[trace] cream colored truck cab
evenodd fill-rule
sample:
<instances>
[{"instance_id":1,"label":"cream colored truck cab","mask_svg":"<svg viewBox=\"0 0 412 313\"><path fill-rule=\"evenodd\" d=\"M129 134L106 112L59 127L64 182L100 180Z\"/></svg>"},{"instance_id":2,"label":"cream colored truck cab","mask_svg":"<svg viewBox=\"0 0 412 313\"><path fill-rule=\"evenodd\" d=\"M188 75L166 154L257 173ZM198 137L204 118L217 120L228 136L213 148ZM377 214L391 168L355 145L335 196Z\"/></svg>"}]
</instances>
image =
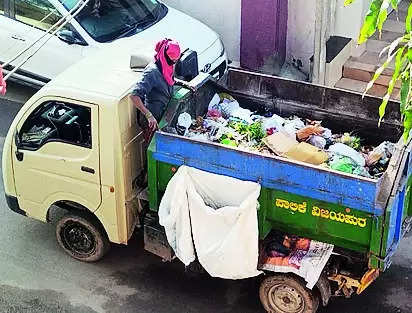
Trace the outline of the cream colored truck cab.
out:
<instances>
[{"instance_id":1,"label":"cream colored truck cab","mask_svg":"<svg viewBox=\"0 0 412 313\"><path fill-rule=\"evenodd\" d=\"M35 94L21 109L15 118L5 140L2 160L4 185L7 201L10 208L17 212L41 221L48 221L51 210L56 207L65 209L69 212L58 221L56 232L58 243L73 257L85 261L95 261L101 258L109 248L109 242L126 244L131 236L137 222L138 213L137 196L140 191L138 182L142 177L144 166L144 157L141 144L144 139L136 123L136 111L128 96L140 73L130 70L130 51L114 49L103 50L91 58L84 59L61 74Z\"/></svg>"}]
</instances>

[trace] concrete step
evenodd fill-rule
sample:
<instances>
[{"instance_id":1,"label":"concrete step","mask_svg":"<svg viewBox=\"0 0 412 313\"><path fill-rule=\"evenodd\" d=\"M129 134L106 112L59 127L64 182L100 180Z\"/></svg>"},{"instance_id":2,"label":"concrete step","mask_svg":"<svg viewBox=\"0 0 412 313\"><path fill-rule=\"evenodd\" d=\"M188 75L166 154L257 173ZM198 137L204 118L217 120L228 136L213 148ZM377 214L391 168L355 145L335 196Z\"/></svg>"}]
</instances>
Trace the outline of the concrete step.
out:
<instances>
[{"instance_id":1,"label":"concrete step","mask_svg":"<svg viewBox=\"0 0 412 313\"><path fill-rule=\"evenodd\" d=\"M363 93L365 90L367 86L367 82L360 81L343 77L335 86L337 88L348 90L359 93ZM375 84L367 93L367 94L378 97L382 98L386 93L387 92L387 88L386 86L378 85ZM391 97L394 101L395 100L399 101L400 97L400 90L397 88L395 88Z\"/></svg>"},{"instance_id":2,"label":"concrete step","mask_svg":"<svg viewBox=\"0 0 412 313\"><path fill-rule=\"evenodd\" d=\"M397 21L392 19L388 19L384 24L382 29L386 31L389 31L397 33L403 33L405 30L405 22Z\"/></svg>"},{"instance_id":3,"label":"concrete step","mask_svg":"<svg viewBox=\"0 0 412 313\"><path fill-rule=\"evenodd\" d=\"M402 8L403 9L399 9L398 12L394 11L389 14L388 19L389 20L394 20L402 22L405 22L407 14L407 8L405 9L403 5L405 4L401 3L400 8ZM410 1L405 1L408 2Z\"/></svg>"},{"instance_id":4,"label":"concrete step","mask_svg":"<svg viewBox=\"0 0 412 313\"><path fill-rule=\"evenodd\" d=\"M369 82L373 77L375 72L383 63L385 59L385 56L379 58L379 55L376 53L366 52L358 58L353 57L348 60L344 65L343 70L343 77L351 79L365 82ZM394 70L394 61L392 61L377 80L376 84L384 86L388 86L393 74ZM397 88L400 88L400 84L399 81L396 85Z\"/></svg>"},{"instance_id":5,"label":"concrete step","mask_svg":"<svg viewBox=\"0 0 412 313\"><path fill-rule=\"evenodd\" d=\"M398 11L407 12L409 7L411 3L409 0L405 0L401 2L398 6Z\"/></svg>"},{"instance_id":6,"label":"concrete step","mask_svg":"<svg viewBox=\"0 0 412 313\"><path fill-rule=\"evenodd\" d=\"M360 66L354 62L347 62L343 68L343 77L346 78L365 82L369 82L374 76L374 72L371 66ZM392 77L391 75L386 75L382 74L374 83L383 86L388 86ZM397 82L395 87L400 88L400 82Z\"/></svg>"},{"instance_id":7,"label":"concrete step","mask_svg":"<svg viewBox=\"0 0 412 313\"><path fill-rule=\"evenodd\" d=\"M382 31L380 34L377 30L375 33L370 39L371 40L377 40L385 42L386 44L387 45L391 43L398 38L403 36L403 32L395 32L386 30L382 30Z\"/></svg>"},{"instance_id":8,"label":"concrete step","mask_svg":"<svg viewBox=\"0 0 412 313\"><path fill-rule=\"evenodd\" d=\"M376 53L380 53L383 49L389 45L389 43L387 42L375 39L369 39L366 43L366 50L369 52Z\"/></svg>"}]
</instances>

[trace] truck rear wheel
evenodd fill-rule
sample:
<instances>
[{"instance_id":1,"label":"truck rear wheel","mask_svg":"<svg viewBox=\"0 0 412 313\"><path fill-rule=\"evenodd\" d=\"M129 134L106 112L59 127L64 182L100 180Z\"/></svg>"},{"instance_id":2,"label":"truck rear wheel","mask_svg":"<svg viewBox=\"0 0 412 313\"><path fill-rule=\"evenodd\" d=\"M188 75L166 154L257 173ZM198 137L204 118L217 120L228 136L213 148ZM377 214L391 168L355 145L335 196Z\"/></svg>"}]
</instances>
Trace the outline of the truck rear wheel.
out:
<instances>
[{"instance_id":1,"label":"truck rear wheel","mask_svg":"<svg viewBox=\"0 0 412 313\"><path fill-rule=\"evenodd\" d=\"M291 275L275 274L275 275L265 278L261 284L259 293L261 302L267 312L272 313L314 313L317 311L319 304L319 297L305 287L304 283L297 278Z\"/></svg>"},{"instance_id":2,"label":"truck rear wheel","mask_svg":"<svg viewBox=\"0 0 412 313\"><path fill-rule=\"evenodd\" d=\"M76 212L75 214L69 213L62 217L57 224L56 229L56 236L59 244L69 255L78 260L86 262L94 262L100 260L108 251L110 247L110 244L106 234L97 221L92 217L82 212Z\"/></svg>"}]
</instances>

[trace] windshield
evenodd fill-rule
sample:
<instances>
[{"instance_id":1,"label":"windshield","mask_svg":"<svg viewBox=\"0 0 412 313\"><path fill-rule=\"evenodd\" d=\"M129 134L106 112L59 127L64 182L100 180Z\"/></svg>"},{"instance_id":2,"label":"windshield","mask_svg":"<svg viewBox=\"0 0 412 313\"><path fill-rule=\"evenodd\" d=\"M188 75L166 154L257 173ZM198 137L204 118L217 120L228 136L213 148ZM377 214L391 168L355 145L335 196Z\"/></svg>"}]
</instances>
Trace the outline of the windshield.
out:
<instances>
[{"instance_id":1,"label":"windshield","mask_svg":"<svg viewBox=\"0 0 412 313\"><path fill-rule=\"evenodd\" d=\"M152 25L162 18L167 13L167 8L156 0L91 0L75 18L94 40L101 42L108 42L124 36L132 35ZM66 8L68 10L72 9L79 0L60 0Z\"/></svg>"}]
</instances>

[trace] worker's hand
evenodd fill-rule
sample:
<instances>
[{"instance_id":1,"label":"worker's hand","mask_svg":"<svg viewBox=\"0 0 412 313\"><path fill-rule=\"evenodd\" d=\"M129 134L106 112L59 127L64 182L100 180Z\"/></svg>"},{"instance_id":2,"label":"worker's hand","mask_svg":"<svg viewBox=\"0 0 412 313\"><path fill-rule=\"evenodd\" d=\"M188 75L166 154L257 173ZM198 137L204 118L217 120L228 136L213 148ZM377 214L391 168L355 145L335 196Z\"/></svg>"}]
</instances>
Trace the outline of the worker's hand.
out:
<instances>
[{"instance_id":1,"label":"worker's hand","mask_svg":"<svg viewBox=\"0 0 412 313\"><path fill-rule=\"evenodd\" d=\"M157 121L152 115L148 117L148 121L150 130L154 132L156 129L157 131L158 125Z\"/></svg>"}]
</instances>

